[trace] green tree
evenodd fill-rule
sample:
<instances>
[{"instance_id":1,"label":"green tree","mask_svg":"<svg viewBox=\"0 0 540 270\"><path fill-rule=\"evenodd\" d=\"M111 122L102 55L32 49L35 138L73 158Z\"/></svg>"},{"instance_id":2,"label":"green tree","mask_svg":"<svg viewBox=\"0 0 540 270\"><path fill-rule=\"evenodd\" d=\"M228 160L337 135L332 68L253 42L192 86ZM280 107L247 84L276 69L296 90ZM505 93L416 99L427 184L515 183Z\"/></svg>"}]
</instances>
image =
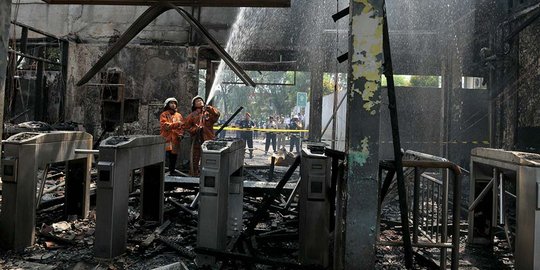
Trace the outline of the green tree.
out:
<instances>
[{"instance_id":1,"label":"green tree","mask_svg":"<svg viewBox=\"0 0 540 270\"><path fill-rule=\"evenodd\" d=\"M323 96L328 95L333 93L335 88L335 74L325 73L324 73L323 78Z\"/></svg>"},{"instance_id":2,"label":"green tree","mask_svg":"<svg viewBox=\"0 0 540 270\"><path fill-rule=\"evenodd\" d=\"M411 85L411 81L408 75L395 75L393 76L394 80L394 85L397 87L410 87ZM382 87L386 87L387 85L387 80L386 76L383 75L381 79L381 85Z\"/></svg>"},{"instance_id":3,"label":"green tree","mask_svg":"<svg viewBox=\"0 0 540 270\"><path fill-rule=\"evenodd\" d=\"M273 84L263 84L257 87L260 91L258 96L259 98L257 104L262 105L267 108L266 112L264 116L280 114L288 114L294 105L295 100L292 100L291 96L292 96L291 92L296 92L289 84L293 84L294 82L293 72L267 72L265 78L264 82L270 82Z\"/></svg>"},{"instance_id":4,"label":"green tree","mask_svg":"<svg viewBox=\"0 0 540 270\"><path fill-rule=\"evenodd\" d=\"M222 75L222 82L216 95L216 104L224 114L229 114L234 112L239 106L243 106L245 112L250 112L255 120L264 119L270 115L289 115L296 105L296 97L298 92L309 92L310 88L310 74L305 72L295 72L291 71L283 72L272 72L268 71L262 72L252 71L248 71L248 75L257 83L257 88L248 87L241 84L236 84L238 81L236 75L229 70L225 70ZM332 92L333 90L333 80L332 82Z\"/></svg>"},{"instance_id":5,"label":"green tree","mask_svg":"<svg viewBox=\"0 0 540 270\"><path fill-rule=\"evenodd\" d=\"M224 70L221 76L221 84L219 84L215 98L216 100L216 104L221 111L225 114L230 114L234 112L239 106L245 106L248 100L248 94L247 96L248 89L239 84L231 83L236 81L236 75L229 70Z\"/></svg>"},{"instance_id":6,"label":"green tree","mask_svg":"<svg viewBox=\"0 0 540 270\"><path fill-rule=\"evenodd\" d=\"M411 76L410 82L411 86L420 87L433 87L438 88L439 86L439 77L437 76Z\"/></svg>"}]
</instances>

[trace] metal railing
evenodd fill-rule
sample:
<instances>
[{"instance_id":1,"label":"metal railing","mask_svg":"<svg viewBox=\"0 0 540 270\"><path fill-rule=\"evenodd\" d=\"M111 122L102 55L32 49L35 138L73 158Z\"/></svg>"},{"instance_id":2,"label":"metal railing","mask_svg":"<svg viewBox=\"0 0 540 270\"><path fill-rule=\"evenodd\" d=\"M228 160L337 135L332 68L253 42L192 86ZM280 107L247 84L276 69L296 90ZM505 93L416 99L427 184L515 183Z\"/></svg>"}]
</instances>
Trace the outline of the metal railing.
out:
<instances>
[{"instance_id":1,"label":"metal railing","mask_svg":"<svg viewBox=\"0 0 540 270\"><path fill-rule=\"evenodd\" d=\"M447 251L451 248L451 269L459 269L459 258L461 182L461 170L457 165L442 158L431 158L427 155L421 156L414 156L423 160L403 160L403 167L405 168L407 191L406 197L408 202L408 211L407 215L412 222L412 246L422 248L440 248L440 269L446 269L448 256ZM394 178L394 166L393 161L381 161L379 175L382 176L382 170L387 170L387 176L381 186L381 198L379 204L379 214L382 207L382 203ZM402 246L404 241L382 241L378 240L378 245ZM441 179L436 178L434 174L430 174L425 171L431 169L441 169ZM452 233L449 230L449 216L451 216ZM450 243L449 238L450 232L452 236ZM383 177L379 177L381 182Z\"/></svg>"},{"instance_id":2,"label":"metal railing","mask_svg":"<svg viewBox=\"0 0 540 270\"><path fill-rule=\"evenodd\" d=\"M415 168L414 171L414 187L418 187L418 190L413 189L409 189L409 198L413 198L413 204L409 205L409 218L417 223L412 225L416 229L413 236L413 241L418 242L419 233L430 242L435 243L442 239L441 232L441 219L448 219L442 216L443 211L442 207L444 204L443 202L448 200L447 194L442 194L442 190L445 190L444 183L435 177L424 172L424 174Z\"/></svg>"}]
</instances>

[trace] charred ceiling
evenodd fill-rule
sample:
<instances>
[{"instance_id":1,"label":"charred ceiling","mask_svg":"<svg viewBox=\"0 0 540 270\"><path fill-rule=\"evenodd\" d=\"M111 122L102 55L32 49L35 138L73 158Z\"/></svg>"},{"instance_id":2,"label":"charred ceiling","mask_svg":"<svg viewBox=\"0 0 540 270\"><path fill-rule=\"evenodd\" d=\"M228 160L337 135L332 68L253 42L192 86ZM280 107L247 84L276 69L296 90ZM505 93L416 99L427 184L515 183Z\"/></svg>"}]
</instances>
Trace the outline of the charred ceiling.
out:
<instances>
[{"instance_id":1,"label":"charred ceiling","mask_svg":"<svg viewBox=\"0 0 540 270\"><path fill-rule=\"evenodd\" d=\"M171 2L176 5L183 6L201 6L224 7L289 7L291 0L218 0L176 0ZM122 1L114 0L43 0L49 4L72 4L95 5L138 5L136 6L145 5L152 5L161 1L153 0L120 0Z\"/></svg>"}]
</instances>

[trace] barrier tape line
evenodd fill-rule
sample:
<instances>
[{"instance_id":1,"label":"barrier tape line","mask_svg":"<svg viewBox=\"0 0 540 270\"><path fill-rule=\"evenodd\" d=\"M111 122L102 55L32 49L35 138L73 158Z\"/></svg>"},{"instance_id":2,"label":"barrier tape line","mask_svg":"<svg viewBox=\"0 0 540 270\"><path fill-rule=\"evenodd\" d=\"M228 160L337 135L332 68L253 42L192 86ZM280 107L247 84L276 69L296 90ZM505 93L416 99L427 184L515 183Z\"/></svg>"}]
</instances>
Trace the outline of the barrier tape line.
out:
<instances>
[{"instance_id":1,"label":"barrier tape line","mask_svg":"<svg viewBox=\"0 0 540 270\"><path fill-rule=\"evenodd\" d=\"M486 145L490 145L489 141L483 140L485 141L452 141L448 142L428 141L401 141L401 143L410 144L471 144ZM324 138L320 141L326 142L330 142L334 141L339 142L345 142L345 140L343 139L334 140L328 139L324 139ZM391 144L394 142L390 141L381 141L378 143L383 144Z\"/></svg>"},{"instance_id":2,"label":"barrier tape line","mask_svg":"<svg viewBox=\"0 0 540 270\"><path fill-rule=\"evenodd\" d=\"M291 132L295 133L302 132L309 132L309 130L300 130L280 129L276 129L256 128L243 128L231 127L227 127L222 130L242 131L254 131L273 132ZM221 126L214 126L213 129L216 130L220 129Z\"/></svg>"},{"instance_id":3,"label":"barrier tape line","mask_svg":"<svg viewBox=\"0 0 540 270\"><path fill-rule=\"evenodd\" d=\"M241 131L254 131L271 132L294 133L305 132L309 132L309 130L301 130L279 129L253 128L227 127L222 130ZM485 140L483 141L451 141L447 142L429 141L402 141L402 143L413 144L437 144L441 143L446 144L477 144L488 145L491 143ZM393 141L380 141L380 144L391 144ZM214 130L218 130L221 126L213 126ZM321 139L324 141L333 141L331 140ZM335 140L338 141L344 141L342 140Z\"/></svg>"},{"instance_id":4,"label":"barrier tape line","mask_svg":"<svg viewBox=\"0 0 540 270\"><path fill-rule=\"evenodd\" d=\"M446 144L477 144L488 145L491 143L488 141L450 141L446 142L430 141L401 141L401 143L414 144L420 144L418 143L425 144L437 144L441 143ZM391 141L382 141L379 143L384 144L390 144L393 142Z\"/></svg>"}]
</instances>

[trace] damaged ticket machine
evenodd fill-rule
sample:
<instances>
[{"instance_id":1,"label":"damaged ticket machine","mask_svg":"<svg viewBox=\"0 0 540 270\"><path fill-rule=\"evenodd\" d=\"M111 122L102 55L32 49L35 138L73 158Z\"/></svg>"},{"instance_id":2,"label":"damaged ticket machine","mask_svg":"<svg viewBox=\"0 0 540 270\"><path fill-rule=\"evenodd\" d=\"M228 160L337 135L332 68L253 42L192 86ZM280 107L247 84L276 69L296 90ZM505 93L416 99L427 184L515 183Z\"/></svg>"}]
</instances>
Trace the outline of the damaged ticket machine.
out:
<instances>
[{"instance_id":1,"label":"damaged ticket machine","mask_svg":"<svg viewBox=\"0 0 540 270\"><path fill-rule=\"evenodd\" d=\"M243 171L245 144L244 140L219 140L215 141L206 141L202 146L202 152L200 186L199 217L197 243L198 247L211 248L225 251L227 243L227 236L233 236L242 232L243 226L242 218L243 210ZM216 261L214 257L205 255L199 255L197 259L197 265L214 265Z\"/></svg>"},{"instance_id":2,"label":"damaged ticket machine","mask_svg":"<svg viewBox=\"0 0 540 270\"><path fill-rule=\"evenodd\" d=\"M0 245L5 249L21 250L34 244L34 236L36 208L38 204L36 198L38 181L37 174L38 169L44 169L50 164L63 162L67 163L65 195L65 216L76 215L85 219L89 210L89 197L91 156L84 154L76 154L74 149L92 149L92 135L83 132L60 131L47 133L24 132L14 135L3 141L4 157L2 161L2 177L3 187L2 210L0 216Z\"/></svg>"},{"instance_id":3,"label":"damaged ticket machine","mask_svg":"<svg viewBox=\"0 0 540 270\"><path fill-rule=\"evenodd\" d=\"M471 167L470 194L468 242L472 244L487 244L492 243L496 227L503 229L508 242L514 249L515 269L540 269L540 155L530 153L507 151L500 149L476 148L471 151Z\"/></svg>"},{"instance_id":4,"label":"damaged ticket machine","mask_svg":"<svg viewBox=\"0 0 540 270\"><path fill-rule=\"evenodd\" d=\"M329 198L331 183L331 158L325 154L325 144L317 143L308 143L302 148L301 163L301 179L299 193L299 259L302 264L313 265L319 265L326 269L329 265L330 243L330 224L335 221L331 219L331 202Z\"/></svg>"},{"instance_id":5,"label":"damaged ticket machine","mask_svg":"<svg viewBox=\"0 0 540 270\"><path fill-rule=\"evenodd\" d=\"M95 252L96 257L105 258L112 258L125 253L127 238L128 212L129 188L133 178L133 170L142 168L141 191L141 219L163 223L164 181L164 154L165 142L161 136L143 136L135 135L130 136L111 137L103 141L99 147L99 154L96 213Z\"/></svg>"}]
</instances>

